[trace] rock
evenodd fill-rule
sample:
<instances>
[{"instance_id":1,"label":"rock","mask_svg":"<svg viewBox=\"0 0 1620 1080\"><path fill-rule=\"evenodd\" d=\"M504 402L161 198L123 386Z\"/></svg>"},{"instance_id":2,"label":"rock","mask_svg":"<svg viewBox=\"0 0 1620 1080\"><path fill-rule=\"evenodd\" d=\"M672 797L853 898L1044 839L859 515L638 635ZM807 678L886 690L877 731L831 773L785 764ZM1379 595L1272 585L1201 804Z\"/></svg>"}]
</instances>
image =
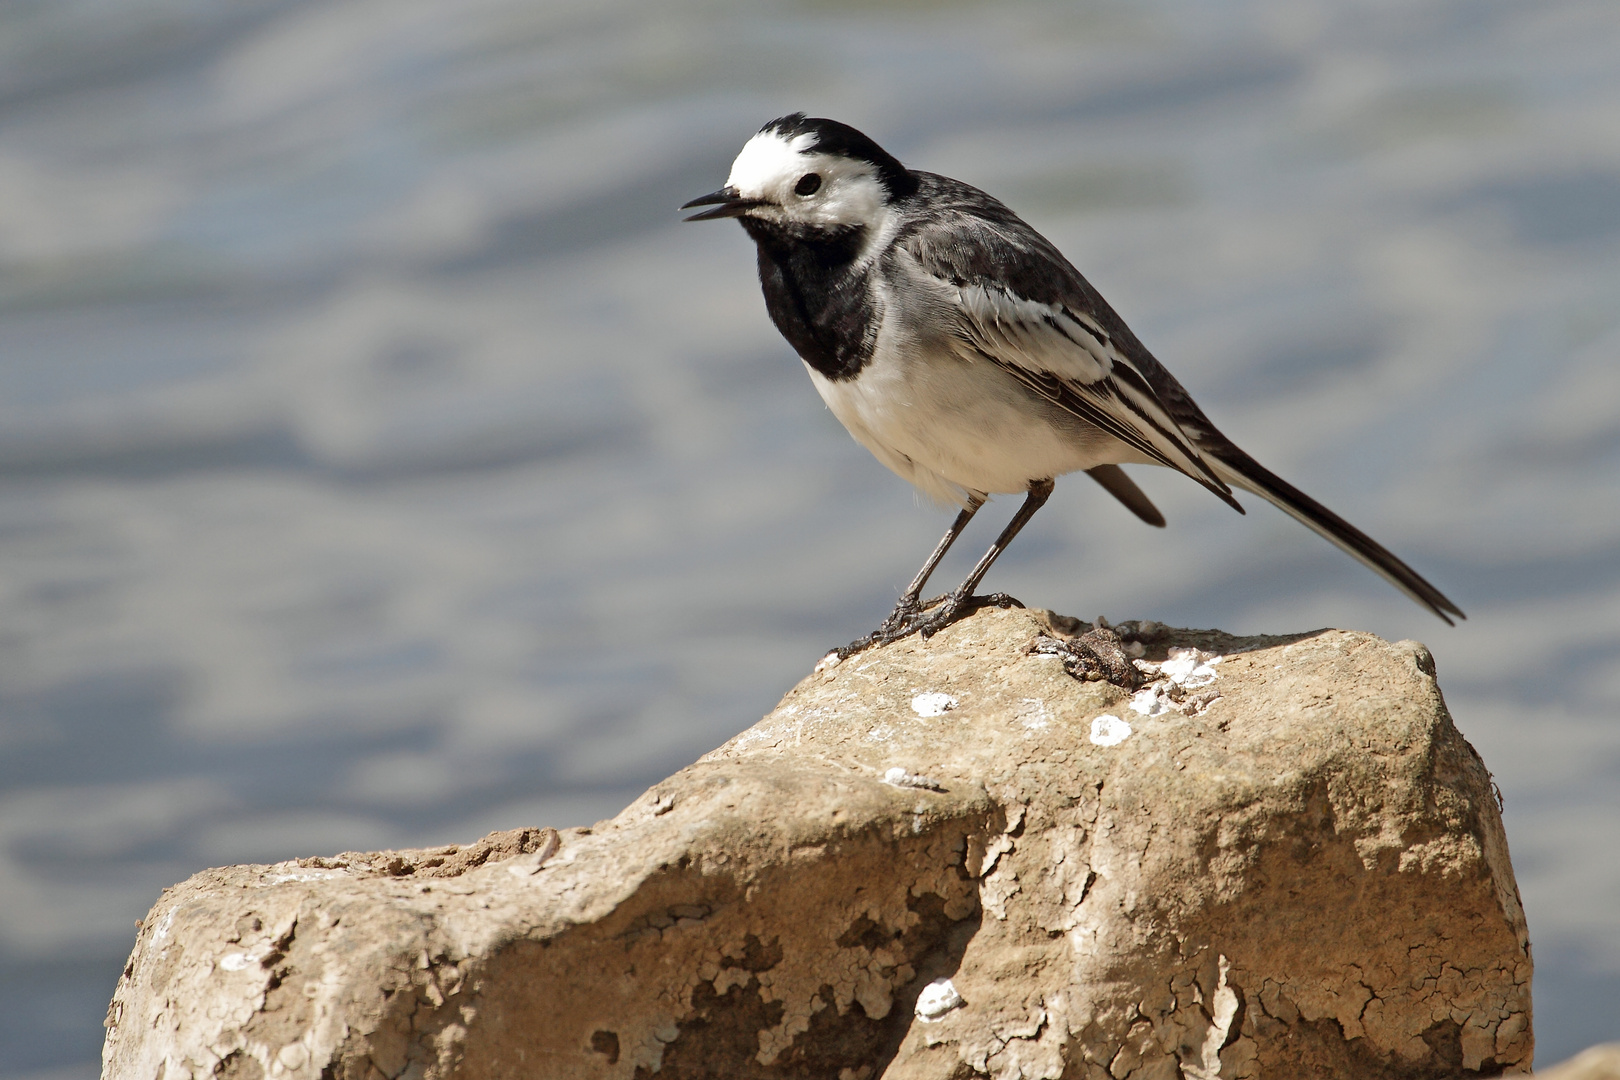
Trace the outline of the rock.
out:
<instances>
[{"instance_id":1,"label":"rock","mask_svg":"<svg viewBox=\"0 0 1620 1080\"><path fill-rule=\"evenodd\" d=\"M1555 1066L1535 1073L1536 1080L1620 1080L1620 1043L1609 1043L1592 1047L1572 1058Z\"/></svg>"},{"instance_id":2,"label":"rock","mask_svg":"<svg viewBox=\"0 0 1620 1080\"><path fill-rule=\"evenodd\" d=\"M1489 772L1451 723L1423 646L1332 630L1279 639L1118 625L1114 635L1148 685L1133 694L1035 642L1083 635L1089 626L1029 610L985 610L937 635L821 665L759 723L593 828L514 831L472 846L209 870L165 892L146 919L109 1011L104 1075L112 1080L582 1077L1053 1078L1433 1077L1527 1071L1531 1058L1531 954Z\"/></svg>"}]
</instances>

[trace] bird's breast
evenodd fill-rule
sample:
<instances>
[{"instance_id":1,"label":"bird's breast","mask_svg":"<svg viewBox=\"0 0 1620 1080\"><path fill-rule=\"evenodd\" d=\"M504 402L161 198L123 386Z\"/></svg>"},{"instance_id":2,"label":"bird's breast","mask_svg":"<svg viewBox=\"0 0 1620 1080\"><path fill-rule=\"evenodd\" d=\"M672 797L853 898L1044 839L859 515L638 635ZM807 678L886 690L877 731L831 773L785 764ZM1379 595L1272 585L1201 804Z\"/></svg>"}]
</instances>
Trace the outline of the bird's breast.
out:
<instances>
[{"instance_id":1,"label":"bird's breast","mask_svg":"<svg viewBox=\"0 0 1620 1080\"><path fill-rule=\"evenodd\" d=\"M829 379L806 360L814 384L829 408L856 439L888 467L940 503L961 503L964 495L1022 492L1033 481L1120 460L1123 446L1030 391L993 363L968 359L929 336L916 336L891 319L885 321L868 361L854 379Z\"/></svg>"},{"instance_id":2,"label":"bird's breast","mask_svg":"<svg viewBox=\"0 0 1620 1080\"><path fill-rule=\"evenodd\" d=\"M862 238L858 229L805 239L783 237L750 229L758 246L760 278L768 313L774 324L805 362L826 379L837 381L856 378L871 359L883 313L883 304L874 285L873 268L856 262Z\"/></svg>"}]
</instances>

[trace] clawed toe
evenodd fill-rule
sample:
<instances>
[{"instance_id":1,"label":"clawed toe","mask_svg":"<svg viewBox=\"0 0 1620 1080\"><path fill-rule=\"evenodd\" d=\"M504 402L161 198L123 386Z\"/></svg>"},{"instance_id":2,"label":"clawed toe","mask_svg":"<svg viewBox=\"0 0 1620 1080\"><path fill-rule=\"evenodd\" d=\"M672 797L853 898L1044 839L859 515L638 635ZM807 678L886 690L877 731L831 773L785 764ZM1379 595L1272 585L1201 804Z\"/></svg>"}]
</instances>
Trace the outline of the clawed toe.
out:
<instances>
[{"instance_id":1,"label":"clawed toe","mask_svg":"<svg viewBox=\"0 0 1620 1080\"><path fill-rule=\"evenodd\" d=\"M941 598L937 606L932 605L906 628L905 634L916 633L927 639L959 620L982 608L988 607L1007 608L1024 606L1019 600L1007 594L996 593L987 595L965 596L950 594Z\"/></svg>"},{"instance_id":2,"label":"clawed toe","mask_svg":"<svg viewBox=\"0 0 1620 1080\"><path fill-rule=\"evenodd\" d=\"M984 607L1024 607L1022 603L1012 596L1002 593L974 596L964 596L952 593L922 603L903 600L879 628L870 634L836 650L839 658L843 659L870 648L881 647L915 634L927 639L964 617Z\"/></svg>"},{"instance_id":3,"label":"clawed toe","mask_svg":"<svg viewBox=\"0 0 1620 1080\"><path fill-rule=\"evenodd\" d=\"M894 610L871 636L876 637L901 630L925 610L935 605L938 601L931 601L926 604L920 603L915 596L906 596L900 600Z\"/></svg>"}]
</instances>

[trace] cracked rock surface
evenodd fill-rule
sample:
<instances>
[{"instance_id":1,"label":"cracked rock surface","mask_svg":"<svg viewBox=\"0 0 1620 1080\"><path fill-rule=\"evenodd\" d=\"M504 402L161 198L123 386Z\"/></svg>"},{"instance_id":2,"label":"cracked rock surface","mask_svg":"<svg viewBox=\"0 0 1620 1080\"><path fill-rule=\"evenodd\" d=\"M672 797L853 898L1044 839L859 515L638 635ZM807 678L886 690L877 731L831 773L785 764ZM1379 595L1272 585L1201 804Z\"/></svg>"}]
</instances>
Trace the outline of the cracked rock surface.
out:
<instances>
[{"instance_id":1,"label":"cracked rock surface","mask_svg":"<svg viewBox=\"0 0 1620 1080\"><path fill-rule=\"evenodd\" d=\"M1425 648L1342 631L1256 639L1127 623L1113 628L1143 688L1074 675L1038 639L1077 637L1092 627L1042 612L986 609L925 641L913 638L816 670L760 722L592 829L518 829L465 846L208 870L165 892L146 919L109 1011L104 1076L113 1080L739 1077L1154 1080L1263 1077L1434 1078L1528 1071L1532 1052L1529 942L1488 771L1450 721Z\"/></svg>"}]
</instances>

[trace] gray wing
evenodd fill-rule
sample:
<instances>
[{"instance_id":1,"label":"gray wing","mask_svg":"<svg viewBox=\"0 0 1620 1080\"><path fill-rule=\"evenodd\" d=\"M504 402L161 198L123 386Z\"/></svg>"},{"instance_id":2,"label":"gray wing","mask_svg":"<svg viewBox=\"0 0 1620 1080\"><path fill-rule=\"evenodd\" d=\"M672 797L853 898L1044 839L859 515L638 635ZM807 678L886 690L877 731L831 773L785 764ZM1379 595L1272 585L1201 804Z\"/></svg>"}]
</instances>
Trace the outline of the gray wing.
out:
<instances>
[{"instance_id":1,"label":"gray wing","mask_svg":"<svg viewBox=\"0 0 1620 1080\"><path fill-rule=\"evenodd\" d=\"M922 270L959 293L960 334L975 352L1003 366L1040 393L1161 462L1188 474L1242 512L1229 484L1257 494L1341 548L1449 623L1461 610L1406 563L1337 514L1269 471L1225 437L1091 286L1053 246L997 200L965 184L932 174L918 174L931 211L902 230L903 248Z\"/></svg>"},{"instance_id":2,"label":"gray wing","mask_svg":"<svg viewBox=\"0 0 1620 1080\"><path fill-rule=\"evenodd\" d=\"M895 250L903 253L950 298L951 328L965 355L997 364L1036 393L1157 462L1184 473L1242 512L1231 492L1155 388L1155 375L1168 376L1071 265L1043 238L994 199L967 186L923 173L929 213L901 230Z\"/></svg>"}]
</instances>

